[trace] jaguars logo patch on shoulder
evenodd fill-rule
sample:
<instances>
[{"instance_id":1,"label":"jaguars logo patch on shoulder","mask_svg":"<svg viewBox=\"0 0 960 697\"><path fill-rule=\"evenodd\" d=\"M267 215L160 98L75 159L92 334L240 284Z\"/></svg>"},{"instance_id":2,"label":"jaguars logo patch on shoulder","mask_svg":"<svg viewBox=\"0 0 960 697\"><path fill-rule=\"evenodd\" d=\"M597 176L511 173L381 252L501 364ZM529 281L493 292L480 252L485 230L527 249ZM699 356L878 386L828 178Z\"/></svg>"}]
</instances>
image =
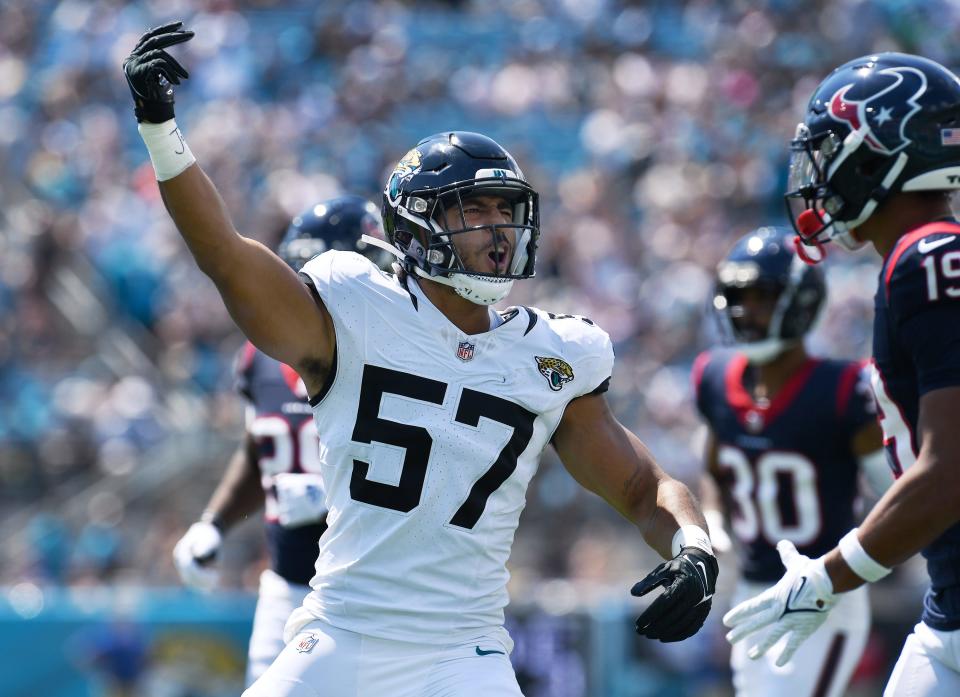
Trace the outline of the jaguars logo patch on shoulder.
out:
<instances>
[{"instance_id":1,"label":"jaguars logo patch on shoulder","mask_svg":"<svg viewBox=\"0 0 960 697\"><path fill-rule=\"evenodd\" d=\"M552 391L557 391L561 390L564 384L574 379L574 373L570 365L565 361L559 358L551 357L535 356L535 358L539 372L546 378Z\"/></svg>"}]
</instances>

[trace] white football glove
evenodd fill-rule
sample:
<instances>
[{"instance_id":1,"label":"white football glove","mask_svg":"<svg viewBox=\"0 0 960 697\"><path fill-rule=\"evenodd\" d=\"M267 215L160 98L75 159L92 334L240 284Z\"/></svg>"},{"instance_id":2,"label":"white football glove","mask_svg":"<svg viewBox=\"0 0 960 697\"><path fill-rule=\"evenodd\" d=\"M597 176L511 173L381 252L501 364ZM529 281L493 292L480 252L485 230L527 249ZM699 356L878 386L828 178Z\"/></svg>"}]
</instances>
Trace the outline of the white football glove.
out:
<instances>
[{"instance_id":1,"label":"white football glove","mask_svg":"<svg viewBox=\"0 0 960 697\"><path fill-rule=\"evenodd\" d=\"M285 527L295 527L317 522L323 518L327 511L325 504L325 491L321 477L315 474L293 473L281 473L274 476L274 481L277 503L277 513L280 524Z\"/></svg>"},{"instance_id":2,"label":"white football glove","mask_svg":"<svg viewBox=\"0 0 960 697\"><path fill-rule=\"evenodd\" d=\"M209 522L195 522L175 546L173 552L174 563L184 584L197 589L208 591L214 588L219 580L219 570L211 566L218 552L222 542L221 530Z\"/></svg>"},{"instance_id":3,"label":"white football glove","mask_svg":"<svg viewBox=\"0 0 960 697\"><path fill-rule=\"evenodd\" d=\"M723 618L723 623L732 630L725 636L731 645L766 627L771 626L766 635L747 652L751 660L761 657L783 637L788 636L785 647L776 660L776 665L781 667L787 664L797 649L825 620L829 612L838 600L824 566L823 558L811 559L799 553L792 542L781 540L776 546L786 570L785 574L776 585L734 607Z\"/></svg>"}]
</instances>

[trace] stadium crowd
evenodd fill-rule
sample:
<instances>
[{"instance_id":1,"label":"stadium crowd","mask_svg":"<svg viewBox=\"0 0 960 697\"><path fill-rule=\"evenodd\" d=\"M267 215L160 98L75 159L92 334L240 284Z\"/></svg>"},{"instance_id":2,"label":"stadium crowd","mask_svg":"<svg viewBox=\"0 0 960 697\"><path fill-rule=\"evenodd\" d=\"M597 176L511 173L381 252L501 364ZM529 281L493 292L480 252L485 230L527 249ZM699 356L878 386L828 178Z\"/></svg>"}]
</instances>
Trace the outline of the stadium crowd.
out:
<instances>
[{"instance_id":1,"label":"stadium crowd","mask_svg":"<svg viewBox=\"0 0 960 697\"><path fill-rule=\"evenodd\" d=\"M746 1L484 0L443 2L258 0L179 0L127 3L110 0L4 0L0 8L0 519L12 533L0 541L0 585L27 579L56 585L119 581L176 584L168 550L202 506L242 430L242 406L232 387L231 362L242 341L214 288L193 264L162 208L152 169L137 134L119 64L144 27L183 17L197 38L181 48L192 75L177 119L243 233L273 245L291 217L313 201L347 191L379 200L386 173L419 137L445 129L480 130L510 148L541 195L543 237L537 279L517 284L509 302L587 315L612 334L618 358L610 395L618 416L644 439L671 473L692 483L700 470L700 427L691 405L690 368L697 353L716 338L708 311L715 264L736 237L758 224L783 224L787 144L812 88L832 65L873 50L904 49L956 66L960 5L944 0ZM512 560L514 592L521 595L543 579L567 577L588 587L620 586L653 561L624 535L625 526L576 485L549 455L534 483ZM814 353L848 357L867 356L876 261L836 252L827 263L831 309L813 337ZM226 583L253 587L261 562L257 527L231 542Z\"/></svg>"}]
</instances>

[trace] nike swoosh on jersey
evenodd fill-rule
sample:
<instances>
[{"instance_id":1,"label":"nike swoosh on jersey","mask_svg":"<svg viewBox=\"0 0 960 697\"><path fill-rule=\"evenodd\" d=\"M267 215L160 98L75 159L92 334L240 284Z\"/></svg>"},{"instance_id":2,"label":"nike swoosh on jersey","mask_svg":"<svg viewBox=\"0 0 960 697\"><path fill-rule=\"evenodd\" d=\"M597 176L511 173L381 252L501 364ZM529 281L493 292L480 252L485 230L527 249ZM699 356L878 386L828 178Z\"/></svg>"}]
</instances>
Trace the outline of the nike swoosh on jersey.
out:
<instances>
[{"instance_id":1,"label":"nike swoosh on jersey","mask_svg":"<svg viewBox=\"0 0 960 697\"><path fill-rule=\"evenodd\" d=\"M476 646L475 649L477 656L484 656L494 654L498 654L505 655L505 651L493 650L483 650L478 646Z\"/></svg>"},{"instance_id":2,"label":"nike swoosh on jersey","mask_svg":"<svg viewBox=\"0 0 960 697\"><path fill-rule=\"evenodd\" d=\"M930 240L926 238L920 240L917 247L918 251L922 254L926 254L941 246L949 243L955 239L956 235L951 235L951 236L934 240Z\"/></svg>"}]
</instances>

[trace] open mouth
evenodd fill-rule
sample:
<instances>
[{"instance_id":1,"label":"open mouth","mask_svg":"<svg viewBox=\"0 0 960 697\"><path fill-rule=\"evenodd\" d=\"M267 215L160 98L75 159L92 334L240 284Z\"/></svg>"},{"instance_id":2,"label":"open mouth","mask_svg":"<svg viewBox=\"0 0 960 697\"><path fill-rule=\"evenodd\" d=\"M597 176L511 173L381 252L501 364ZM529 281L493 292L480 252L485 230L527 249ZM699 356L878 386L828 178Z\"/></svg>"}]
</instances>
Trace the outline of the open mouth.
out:
<instances>
[{"instance_id":1,"label":"open mouth","mask_svg":"<svg viewBox=\"0 0 960 697\"><path fill-rule=\"evenodd\" d=\"M503 273L506 269L509 259L509 248L506 244L495 248L489 252L487 256L491 260L493 271L497 273Z\"/></svg>"}]
</instances>

